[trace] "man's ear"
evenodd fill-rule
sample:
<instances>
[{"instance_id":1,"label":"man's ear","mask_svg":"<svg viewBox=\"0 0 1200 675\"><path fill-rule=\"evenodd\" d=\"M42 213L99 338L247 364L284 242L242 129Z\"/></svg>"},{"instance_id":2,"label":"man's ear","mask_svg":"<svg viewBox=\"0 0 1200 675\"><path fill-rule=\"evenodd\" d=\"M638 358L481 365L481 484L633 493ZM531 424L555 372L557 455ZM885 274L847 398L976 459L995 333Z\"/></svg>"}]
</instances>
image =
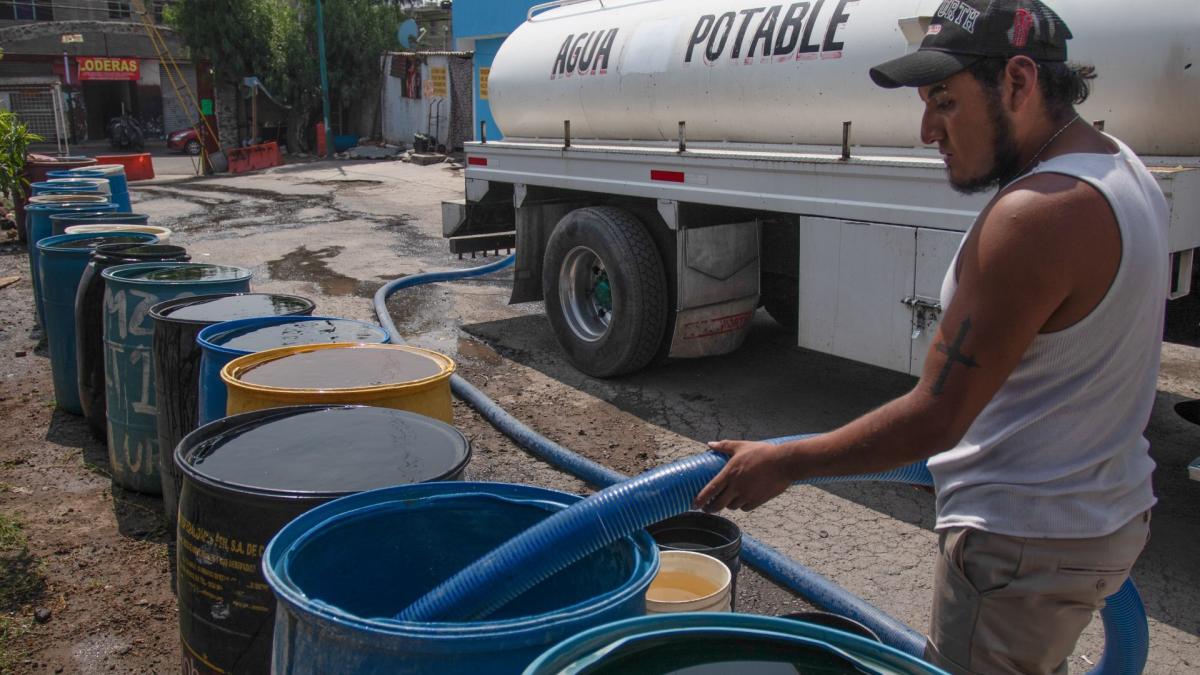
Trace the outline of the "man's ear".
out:
<instances>
[{"instance_id":1,"label":"man's ear","mask_svg":"<svg viewBox=\"0 0 1200 675\"><path fill-rule=\"evenodd\" d=\"M1036 62L1024 55L1011 58L1006 64L1005 73L1004 103L1012 113L1016 113L1036 99L1038 90L1038 71Z\"/></svg>"}]
</instances>

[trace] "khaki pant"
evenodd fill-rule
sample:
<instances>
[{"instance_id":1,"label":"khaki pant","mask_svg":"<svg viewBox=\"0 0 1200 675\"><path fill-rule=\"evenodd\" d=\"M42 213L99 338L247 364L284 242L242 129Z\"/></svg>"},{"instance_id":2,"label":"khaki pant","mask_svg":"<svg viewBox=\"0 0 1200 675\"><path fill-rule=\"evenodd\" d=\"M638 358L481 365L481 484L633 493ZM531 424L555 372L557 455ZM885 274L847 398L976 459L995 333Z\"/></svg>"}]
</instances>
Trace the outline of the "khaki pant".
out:
<instances>
[{"instance_id":1,"label":"khaki pant","mask_svg":"<svg viewBox=\"0 0 1200 675\"><path fill-rule=\"evenodd\" d=\"M940 553L936 567L933 610L929 640L925 654L926 659L953 674L1066 674L1066 660L1096 610L1104 606L1104 599L1119 589L1149 538L1149 514L1148 510L1108 536L1085 539L1044 539L1011 537L965 528L953 528L940 533Z\"/></svg>"}]
</instances>

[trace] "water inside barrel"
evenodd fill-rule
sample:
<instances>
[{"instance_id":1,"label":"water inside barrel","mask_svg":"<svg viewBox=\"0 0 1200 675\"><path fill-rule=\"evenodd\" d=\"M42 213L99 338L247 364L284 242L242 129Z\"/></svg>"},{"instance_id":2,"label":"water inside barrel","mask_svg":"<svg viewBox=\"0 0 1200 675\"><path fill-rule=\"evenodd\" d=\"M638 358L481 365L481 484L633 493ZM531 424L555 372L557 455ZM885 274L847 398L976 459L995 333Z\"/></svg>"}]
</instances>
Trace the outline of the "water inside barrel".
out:
<instances>
[{"instance_id":1,"label":"water inside barrel","mask_svg":"<svg viewBox=\"0 0 1200 675\"><path fill-rule=\"evenodd\" d=\"M213 323L253 317L296 314L309 308L311 304L295 296L264 294L245 294L198 301L179 306L166 315L173 320Z\"/></svg>"},{"instance_id":2,"label":"water inside barrel","mask_svg":"<svg viewBox=\"0 0 1200 675\"><path fill-rule=\"evenodd\" d=\"M357 388L406 383L435 376L444 371L442 365L427 356L397 349L335 348L303 352L266 362L243 373L238 379L246 383L288 389L334 389Z\"/></svg>"},{"instance_id":3,"label":"water inside barrel","mask_svg":"<svg viewBox=\"0 0 1200 675\"><path fill-rule=\"evenodd\" d=\"M150 269L125 278L153 281L198 281L234 279L245 275L244 271L238 268L214 265L201 265L186 264L182 265Z\"/></svg>"},{"instance_id":4,"label":"water inside barrel","mask_svg":"<svg viewBox=\"0 0 1200 675\"><path fill-rule=\"evenodd\" d=\"M458 468L467 457L469 446L464 436L453 427L420 415L391 409L364 407L346 407L312 411L280 411L280 415L248 423L211 438L196 447L185 460L202 474L217 481L258 489L313 493L347 493L443 478Z\"/></svg>"},{"instance_id":5,"label":"water inside barrel","mask_svg":"<svg viewBox=\"0 0 1200 675\"><path fill-rule=\"evenodd\" d=\"M215 337L214 342L229 349L251 353L279 347L296 345L330 343L379 343L382 339L381 329L358 321L334 319L324 320L319 319L284 323L260 327L256 326L228 332Z\"/></svg>"}]
</instances>

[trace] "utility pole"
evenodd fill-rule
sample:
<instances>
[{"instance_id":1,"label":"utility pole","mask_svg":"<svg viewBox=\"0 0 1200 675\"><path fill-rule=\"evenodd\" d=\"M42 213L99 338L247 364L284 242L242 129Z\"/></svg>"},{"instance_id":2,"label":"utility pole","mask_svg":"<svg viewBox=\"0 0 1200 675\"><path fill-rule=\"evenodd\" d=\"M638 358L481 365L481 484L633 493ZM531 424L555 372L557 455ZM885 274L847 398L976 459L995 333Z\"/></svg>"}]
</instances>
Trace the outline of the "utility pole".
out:
<instances>
[{"instance_id":1,"label":"utility pole","mask_svg":"<svg viewBox=\"0 0 1200 675\"><path fill-rule=\"evenodd\" d=\"M330 104L325 45L322 0L316 0L316 15L320 73L321 81L326 152L326 157L332 157L334 152L332 128L330 122Z\"/></svg>"}]
</instances>

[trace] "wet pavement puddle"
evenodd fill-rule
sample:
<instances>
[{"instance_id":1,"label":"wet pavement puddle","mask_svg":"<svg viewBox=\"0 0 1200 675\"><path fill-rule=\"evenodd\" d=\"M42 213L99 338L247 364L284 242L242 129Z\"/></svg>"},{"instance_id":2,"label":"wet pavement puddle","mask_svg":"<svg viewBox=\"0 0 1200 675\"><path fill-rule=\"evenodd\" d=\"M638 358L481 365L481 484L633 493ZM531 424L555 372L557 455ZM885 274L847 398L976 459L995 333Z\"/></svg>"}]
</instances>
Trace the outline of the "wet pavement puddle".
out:
<instances>
[{"instance_id":1,"label":"wet pavement puddle","mask_svg":"<svg viewBox=\"0 0 1200 675\"><path fill-rule=\"evenodd\" d=\"M327 261L338 256L345 248L341 246L330 246L312 250L302 246L280 258L267 262L269 275L272 279L284 281L302 281L316 283L320 288L323 294L331 296L353 296L370 297L382 284L377 282L360 280L336 272L329 267Z\"/></svg>"}]
</instances>

